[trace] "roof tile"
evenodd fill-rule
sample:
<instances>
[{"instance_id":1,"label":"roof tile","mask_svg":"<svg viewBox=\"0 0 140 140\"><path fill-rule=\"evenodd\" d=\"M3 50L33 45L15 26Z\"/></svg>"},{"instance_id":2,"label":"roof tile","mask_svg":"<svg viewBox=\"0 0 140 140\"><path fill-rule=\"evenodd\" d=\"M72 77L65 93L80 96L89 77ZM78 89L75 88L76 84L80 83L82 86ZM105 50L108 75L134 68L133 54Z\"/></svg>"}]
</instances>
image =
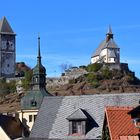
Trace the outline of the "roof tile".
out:
<instances>
[{"instance_id":1,"label":"roof tile","mask_svg":"<svg viewBox=\"0 0 140 140\"><path fill-rule=\"evenodd\" d=\"M105 109L108 124L109 128L109 130L110 136L112 140L120 140L119 136L126 136L135 135L139 134L139 129L135 127L131 119L131 116L127 114L129 113L128 112L134 108L130 107L106 107L106 111ZM126 138L122 139L125 140L125 139Z\"/></svg>"}]
</instances>

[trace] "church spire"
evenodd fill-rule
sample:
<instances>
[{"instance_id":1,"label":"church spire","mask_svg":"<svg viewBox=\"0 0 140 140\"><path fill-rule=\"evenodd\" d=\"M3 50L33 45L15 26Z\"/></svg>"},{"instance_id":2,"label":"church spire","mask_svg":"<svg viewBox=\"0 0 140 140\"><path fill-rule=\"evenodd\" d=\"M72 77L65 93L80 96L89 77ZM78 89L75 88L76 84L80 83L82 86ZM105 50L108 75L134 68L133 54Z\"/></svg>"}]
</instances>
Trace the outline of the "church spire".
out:
<instances>
[{"instance_id":1,"label":"church spire","mask_svg":"<svg viewBox=\"0 0 140 140\"><path fill-rule=\"evenodd\" d=\"M44 66L42 65L41 60L40 45L40 37L38 34L38 52L37 61L37 65L33 68L33 72L32 83L33 89L37 89L38 87L38 89L43 88L45 88L46 82L45 78L46 80L46 70Z\"/></svg>"},{"instance_id":2,"label":"church spire","mask_svg":"<svg viewBox=\"0 0 140 140\"><path fill-rule=\"evenodd\" d=\"M112 32L111 25L109 25L107 34L114 34Z\"/></svg>"},{"instance_id":3,"label":"church spire","mask_svg":"<svg viewBox=\"0 0 140 140\"><path fill-rule=\"evenodd\" d=\"M41 64L41 59L40 46L40 35L38 33L38 57L37 55L38 64Z\"/></svg>"},{"instance_id":4,"label":"church spire","mask_svg":"<svg viewBox=\"0 0 140 140\"><path fill-rule=\"evenodd\" d=\"M106 42L107 42L112 38L113 40L113 35L111 27L111 25L109 25L108 30L106 34Z\"/></svg>"}]
</instances>

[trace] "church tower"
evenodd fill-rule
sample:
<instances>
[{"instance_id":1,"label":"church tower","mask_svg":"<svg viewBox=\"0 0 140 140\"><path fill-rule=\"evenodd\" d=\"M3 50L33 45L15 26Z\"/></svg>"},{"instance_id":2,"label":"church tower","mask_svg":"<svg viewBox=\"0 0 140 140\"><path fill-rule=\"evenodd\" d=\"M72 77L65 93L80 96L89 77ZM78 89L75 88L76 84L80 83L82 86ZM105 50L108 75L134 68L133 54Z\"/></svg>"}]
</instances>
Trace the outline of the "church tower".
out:
<instances>
[{"instance_id":1,"label":"church tower","mask_svg":"<svg viewBox=\"0 0 140 140\"><path fill-rule=\"evenodd\" d=\"M9 24L6 18L7 17L3 17L0 21L0 77L14 77L15 73L15 61L16 57L15 48L15 35L16 35Z\"/></svg>"},{"instance_id":2,"label":"church tower","mask_svg":"<svg viewBox=\"0 0 140 140\"><path fill-rule=\"evenodd\" d=\"M106 34L106 39L102 41L91 57L91 64L96 63L101 63L112 64L119 65L120 63L120 49L114 40L112 30L110 25Z\"/></svg>"},{"instance_id":3,"label":"church tower","mask_svg":"<svg viewBox=\"0 0 140 140\"><path fill-rule=\"evenodd\" d=\"M41 61L40 46L40 37L38 37L38 53L37 60L37 64L33 69L32 85L32 89L35 90L42 90L42 89L46 90L46 70L44 66L42 65Z\"/></svg>"},{"instance_id":4,"label":"church tower","mask_svg":"<svg viewBox=\"0 0 140 140\"><path fill-rule=\"evenodd\" d=\"M33 69L33 73L31 85L31 90L28 90L26 95L21 99L21 109L22 110L18 111L21 122L25 123L24 120L26 120L26 124L29 128L29 132L30 131L32 127L36 117L39 109L43 100L44 97L47 96L51 96L51 95L46 89L46 70L44 66L42 65L41 61L40 44L40 37L38 37L38 50L37 63L35 67Z\"/></svg>"}]
</instances>

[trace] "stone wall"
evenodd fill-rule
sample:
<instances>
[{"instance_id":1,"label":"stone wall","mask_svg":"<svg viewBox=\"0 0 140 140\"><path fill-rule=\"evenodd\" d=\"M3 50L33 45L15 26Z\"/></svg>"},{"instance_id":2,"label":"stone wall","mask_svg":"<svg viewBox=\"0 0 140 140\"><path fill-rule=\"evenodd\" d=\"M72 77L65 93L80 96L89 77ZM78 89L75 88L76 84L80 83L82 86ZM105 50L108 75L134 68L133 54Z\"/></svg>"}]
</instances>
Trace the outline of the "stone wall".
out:
<instances>
[{"instance_id":1,"label":"stone wall","mask_svg":"<svg viewBox=\"0 0 140 140\"><path fill-rule=\"evenodd\" d=\"M50 78L46 78L47 87L58 86L64 85L69 83L69 80L78 78L80 76L87 73L87 71L83 68L73 67L69 69L64 72L61 77L55 78L57 77Z\"/></svg>"}]
</instances>

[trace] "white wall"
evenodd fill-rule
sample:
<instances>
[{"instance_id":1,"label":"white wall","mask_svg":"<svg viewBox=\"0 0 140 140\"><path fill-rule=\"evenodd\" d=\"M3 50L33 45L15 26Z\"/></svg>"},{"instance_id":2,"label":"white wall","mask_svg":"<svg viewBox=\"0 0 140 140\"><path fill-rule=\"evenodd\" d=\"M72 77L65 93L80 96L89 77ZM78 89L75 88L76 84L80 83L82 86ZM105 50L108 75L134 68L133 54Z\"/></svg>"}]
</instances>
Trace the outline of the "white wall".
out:
<instances>
[{"instance_id":1,"label":"white wall","mask_svg":"<svg viewBox=\"0 0 140 140\"><path fill-rule=\"evenodd\" d=\"M102 50L99 56L92 57L91 60L91 64L96 63L100 58L104 57L103 60L105 63L115 63L119 62L119 57L120 57L119 50L120 49L116 50L116 49L112 51L115 51L117 53L118 57L118 58L109 58L108 53L112 50L110 50L106 48Z\"/></svg>"},{"instance_id":2,"label":"white wall","mask_svg":"<svg viewBox=\"0 0 140 140\"><path fill-rule=\"evenodd\" d=\"M91 60L91 64L95 63L99 60L99 56L94 56L96 57L92 57Z\"/></svg>"},{"instance_id":3,"label":"white wall","mask_svg":"<svg viewBox=\"0 0 140 140\"><path fill-rule=\"evenodd\" d=\"M11 140L2 128L0 125L0 140Z\"/></svg>"}]
</instances>

